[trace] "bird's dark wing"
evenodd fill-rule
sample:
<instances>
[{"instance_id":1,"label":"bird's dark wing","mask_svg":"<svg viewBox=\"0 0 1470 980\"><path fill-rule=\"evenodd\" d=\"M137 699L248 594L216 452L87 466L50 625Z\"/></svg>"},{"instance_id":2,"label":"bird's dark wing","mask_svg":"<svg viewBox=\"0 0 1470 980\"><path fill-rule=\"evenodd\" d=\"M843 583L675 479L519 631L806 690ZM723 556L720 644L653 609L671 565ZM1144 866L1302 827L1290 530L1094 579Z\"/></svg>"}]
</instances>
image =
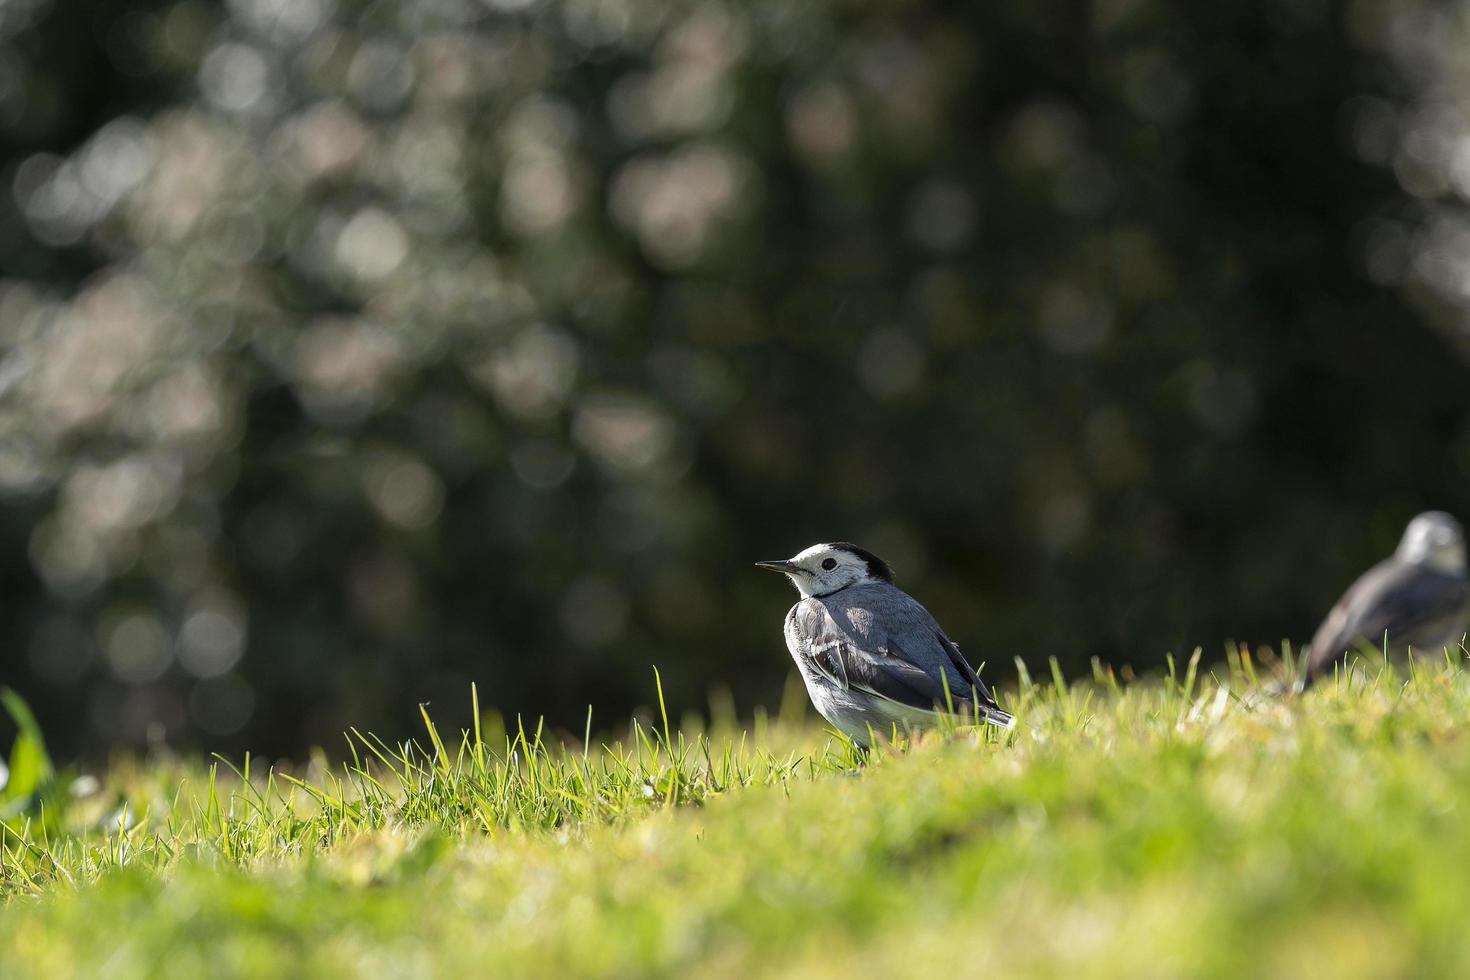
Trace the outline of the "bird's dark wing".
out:
<instances>
[{"instance_id":1,"label":"bird's dark wing","mask_svg":"<svg viewBox=\"0 0 1470 980\"><path fill-rule=\"evenodd\" d=\"M977 673L964 657L952 640L936 627L935 634L936 639L949 658L950 662L954 667L968 683L982 691L987 691L984 685L980 680Z\"/></svg>"},{"instance_id":2,"label":"bird's dark wing","mask_svg":"<svg viewBox=\"0 0 1470 980\"><path fill-rule=\"evenodd\" d=\"M886 647L876 653L849 645L844 645L844 655L851 685L878 696L920 710L953 710L958 713L973 712L974 695L970 686L951 685L946 691L948 675L933 676L911 662L908 653L891 639ZM981 686L978 695L983 706L995 706Z\"/></svg>"},{"instance_id":3,"label":"bird's dark wing","mask_svg":"<svg viewBox=\"0 0 1470 980\"><path fill-rule=\"evenodd\" d=\"M1439 642L1445 632L1464 622L1465 612L1470 602L1470 586L1464 579L1391 559L1372 568L1353 584L1326 617L1312 640L1307 683L1326 673L1348 653L1362 645L1382 646L1385 635L1395 649Z\"/></svg>"},{"instance_id":4,"label":"bird's dark wing","mask_svg":"<svg viewBox=\"0 0 1470 980\"><path fill-rule=\"evenodd\" d=\"M999 713L995 700L959 651L919 603L889 584L847 588L833 596L807 600L810 609L799 618L799 625L808 632L808 650L838 649L847 685L908 707L926 711L954 709L957 713L972 714L978 701L982 714ZM821 670L830 676L836 671Z\"/></svg>"}]
</instances>

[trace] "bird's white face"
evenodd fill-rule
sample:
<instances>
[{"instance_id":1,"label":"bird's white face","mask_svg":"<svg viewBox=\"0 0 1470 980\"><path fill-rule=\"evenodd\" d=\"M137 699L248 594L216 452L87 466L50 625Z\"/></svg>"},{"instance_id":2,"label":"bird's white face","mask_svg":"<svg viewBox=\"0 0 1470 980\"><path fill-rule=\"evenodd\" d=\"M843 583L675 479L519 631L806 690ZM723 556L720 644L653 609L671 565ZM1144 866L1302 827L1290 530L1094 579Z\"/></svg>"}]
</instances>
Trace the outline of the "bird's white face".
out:
<instances>
[{"instance_id":1,"label":"bird's white face","mask_svg":"<svg viewBox=\"0 0 1470 980\"><path fill-rule=\"evenodd\" d=\"M1398 558L1403 561L1426 566L1450 574L1463 574L1466 569L1466 550L1462 531L1458 522L1448 514L1436 511L1420 514L1410 522L1396 552Z\"/></svg>"},{"instance_id":2,"label":"bird's white face","mask_svg":"<svg viewBox=\"0 0 1470 980\"><path fill-rule=\"evenodd\" d=\"M824 596L855 584L885 580L882 576L874 574L868 556L860 555L843 547L827 544L818 544L810 547L788 560L757 563L759 567L782 572L789 577L803 597Z\"/></svg>"}]
</instances>

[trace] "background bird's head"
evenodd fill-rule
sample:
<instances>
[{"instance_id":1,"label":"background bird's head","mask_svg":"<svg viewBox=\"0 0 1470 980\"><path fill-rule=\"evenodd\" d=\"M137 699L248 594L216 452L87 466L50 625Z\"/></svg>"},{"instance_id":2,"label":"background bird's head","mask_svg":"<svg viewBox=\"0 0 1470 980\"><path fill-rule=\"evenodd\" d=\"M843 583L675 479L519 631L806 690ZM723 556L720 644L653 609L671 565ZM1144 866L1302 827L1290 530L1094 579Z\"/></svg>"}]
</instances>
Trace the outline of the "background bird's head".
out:
<instances>
[{"instance_id":1,"label":"background bird's head","mask_svg":"<svg viewBox=\"0 0 1470 980\"><path fill-rule=\"evenodd\" d=\"M1445 512L1431 511L1416 516L1408 525L1396 553L1401 561L1424 565L1446 573L1463 574L1466 569L1466 553L1462 527L1455 518Z\"/></svg>"},{"instance_id":2,"label":"background bird's head","mask_svg":"<svg viewBox=\"0 0 1470 980\"><path fill-rule=\"evenodd\" d=\"M846 542L812 545L789 560L757 562L757 566L784 573L791 579L803 597L828 595L855 584L880 581L892 583L892 572L887 563L870 551Z\"/></svg>"}]
</instances>

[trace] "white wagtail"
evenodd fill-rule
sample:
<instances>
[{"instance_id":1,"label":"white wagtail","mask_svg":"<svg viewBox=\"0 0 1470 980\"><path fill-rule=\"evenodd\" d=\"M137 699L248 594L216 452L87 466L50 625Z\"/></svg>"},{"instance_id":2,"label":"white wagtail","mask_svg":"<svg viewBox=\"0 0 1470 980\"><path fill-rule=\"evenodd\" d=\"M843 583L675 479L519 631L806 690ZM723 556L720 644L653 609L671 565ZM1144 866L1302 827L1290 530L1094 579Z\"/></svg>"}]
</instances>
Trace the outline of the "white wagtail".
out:
<instances>
[{"instance_id":1,"label":"white wagtail","mask_svg":"<svg viewBox=\"0 0 1470 980\"><path fill-rule=\"evenodd\" d=\"M1298 687L1306 687L1328 672L1350 652L1364 646L1382 647L1386 638L1390 647L1436 653L1461 644L1470 621L1470 583L1467 579L1466 550L1461 526L1451 515L1433 510L1416 516L1409 524L1394 554L1359 577L1332 609L1313 637L1305 679Z\"/></svg>"},{"instance_id":2,"label":"white wagtail","mask_svg":"<svg viewBox=\"0 0 1470 980\"><path fill-rule=\"evenodd\" d=\"M863 747L871 741L872 733L885 734L897 723L900 728L929 727L951 711L958 720L979 719L1009 730L1015 723L1013 716L1002 710L956 646L922 605L893 584L891 570L883 560L856 545L843 542L814 545L788 560L758 562L756 566L786 573L803 597L785 617L785 639L817 711L826 720Z\"/></svg>"}]
</instances>

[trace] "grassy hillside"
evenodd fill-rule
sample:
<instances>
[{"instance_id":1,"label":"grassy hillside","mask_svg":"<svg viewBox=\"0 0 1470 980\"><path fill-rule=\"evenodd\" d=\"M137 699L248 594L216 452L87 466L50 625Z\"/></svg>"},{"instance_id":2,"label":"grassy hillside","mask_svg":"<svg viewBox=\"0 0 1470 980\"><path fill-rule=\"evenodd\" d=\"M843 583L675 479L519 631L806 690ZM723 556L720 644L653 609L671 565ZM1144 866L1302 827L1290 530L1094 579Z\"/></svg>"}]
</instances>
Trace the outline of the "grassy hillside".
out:
<instances>
[{"instance_id":1,"label":"grassy hillside","mask_svg":"<svg viewBox=\"0 0 1470 980\"><path fill-rule=\"evenodd\" d=\"M635 730L613 749L546 749L530 734L469 733L445 746L430 726L421 751L359 740L359 766L240 778L170 763L119 769L81 799L13 754L0 882L0 976L546 976L560 974L747 976L1463 976L1470 963L1470 738L1470 681L1456 664L1400 675L1374 667L1290 702L1261 697L1239 662L1225 676L1178 677L1120 688L1104 677L1089 685L1025 684L1010 702L1023 721L1015 734L953 732L878 751L865 763L820 728L771 725L756 735Z\"/></svg>"}]
</instances>

